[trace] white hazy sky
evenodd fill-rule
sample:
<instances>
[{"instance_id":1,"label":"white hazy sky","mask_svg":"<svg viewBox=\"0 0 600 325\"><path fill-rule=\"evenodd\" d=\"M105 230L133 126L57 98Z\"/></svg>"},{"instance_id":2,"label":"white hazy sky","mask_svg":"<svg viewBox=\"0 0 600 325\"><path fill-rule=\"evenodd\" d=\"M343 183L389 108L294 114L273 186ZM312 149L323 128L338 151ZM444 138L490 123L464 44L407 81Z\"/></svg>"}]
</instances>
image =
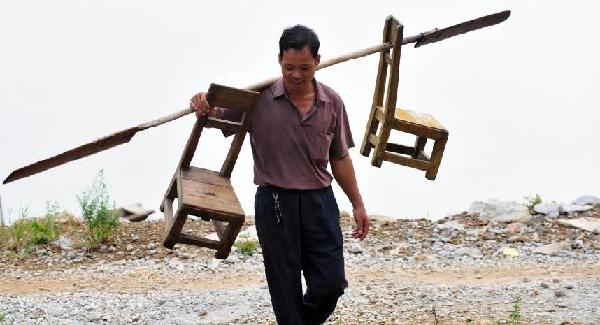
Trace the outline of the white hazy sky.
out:
<instances>
[{"instance_id":1,"label":"white hazy sky","mask_svg":"<svg viewBox=\"0 0 600 325\"><path fill-rule=\"evenodd\" d=\"M0 178L4 179L13 170L123 128L139 124L186 107L191 96L213 82L242 87L278 74L277 41L283 28L300 22L314 28L321 38L323 59L380 43L384 19L391 14L404 23L406 36L511 8L512 16L503 24L416 49L404 46L400 77L399 106L434 115L451 133L437 180L428 182L421 171L386 163L378 170L354 148L351 153L368 212L401 217L438 217L467 209L472 201L493 198L520 200L526 195L538 193L544 198L567 202L582 194L600 195L599 137L597 129L600 118L597 80L600 75L598 36L598 1L478 1L474 0L406 1L81 1L0 1ZM137 202L157 209L193 124L192 115L138 135L128 144L7 185L0 188L5 215L28 205L32 213L43 213L46 201L56 201L64 208L79 213L75 195L87 189L99 169L104 169L110 192L117 204ZM375 55L317 72L317 79L335 88L345 101L357 147L362 140L374 86L377 59ZM231 178L247 214L253 214L252 159L247 141ZM218 170L229 144L216 130L204 133L193 164ZM335 188L341 208L348 209L350 204L336 184Z\"/></svg>"}]
</instances>

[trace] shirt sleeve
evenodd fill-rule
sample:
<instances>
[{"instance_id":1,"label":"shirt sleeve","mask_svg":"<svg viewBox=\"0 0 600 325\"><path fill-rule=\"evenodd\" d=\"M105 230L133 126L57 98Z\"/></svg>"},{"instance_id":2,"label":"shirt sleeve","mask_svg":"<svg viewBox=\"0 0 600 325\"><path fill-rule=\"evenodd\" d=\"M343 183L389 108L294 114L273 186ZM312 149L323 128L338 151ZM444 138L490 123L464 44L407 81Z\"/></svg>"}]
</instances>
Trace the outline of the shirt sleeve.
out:
<instances>
[{"instance_id":1,"label":"shirt sleeve","mask_svg":"<svg viewBox=\"0 0 600 325\"><path fill-rule=\"evenodd\" d=\"M337 114L335 124L331 146L329 151L330 159L337 159L342 158L348 153L348 149L355 146L349 124L348 116L343 103L339 103L340 107Z\"/></svg>"}]
</instances>

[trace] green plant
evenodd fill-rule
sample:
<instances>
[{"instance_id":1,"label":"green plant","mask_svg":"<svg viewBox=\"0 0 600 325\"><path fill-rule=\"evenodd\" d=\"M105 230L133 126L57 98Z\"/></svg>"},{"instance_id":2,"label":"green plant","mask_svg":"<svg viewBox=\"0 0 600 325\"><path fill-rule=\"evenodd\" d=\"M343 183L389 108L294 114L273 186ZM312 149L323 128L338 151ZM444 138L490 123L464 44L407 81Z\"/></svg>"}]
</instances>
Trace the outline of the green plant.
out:
<instances>
[{"instance_id":1,"label":"green plant","mask_svg":"<svg viewBox=\"0 0 600 325\"><path fill-rule=\"evenodd\" d=\"M247 235L240 235L238 240L234 243L234 247L238 248L242 253L246 255L251 256L256 252L258 246L256 241L252 239Z\"/></svg>"},{"instance_id":2,"label":"green plant","mask_svg":"<svg viewBox=\"0 0 600 325\"><path fill-rule=\"evenodd\" d=\"M535 213L534 208L536 204L542 203L542 199L540 195L538 194L534 194L536 195L525 196L524 198L525 202L522 204L526 207L527 207L530 213L533 214Z\"/></svg>"},{"instance_id":3,"label":"green plant","mask_svg":"<svg viewBox=\"0 0 600 325\"><path fill-rule=\"evenodd\" d=\"M27 218L28 212L28 208L26 207L20 209L18 218L12 225L3 227L1 233L0 238L2 238L2 242L5 247L17 253L22 254L28 252L30 248L30 244L28 239L29 235L29 228L30 222Z\"/></svg>"},{"instance_id":4,"label":"green plant","mask_svg":"<svg viewBox=\"0 0 600 325\"><path fill-rule=\"evenodd\" d=\"M521 305L522 301L520 297L517 297L514 303L513 310L511 313L509 317L509 321L505 322L496 322L497 325L519 325L521 322Z\"/></svg>"},{"instance_id":5,"label":"green plant","mask_svg":"<svg viewBox=\"0 0 600 325\"><path fill-rule=\"evenodd\" d=\"M118 216L113 212L115 204L110 199L102 170L101 169L89 190L77 196L82 212L82 216L85 221L87 229L87 233L85 239L88 249L94 249L107 240L114 232L118 227Z\"/></svg>"}]
</instances>

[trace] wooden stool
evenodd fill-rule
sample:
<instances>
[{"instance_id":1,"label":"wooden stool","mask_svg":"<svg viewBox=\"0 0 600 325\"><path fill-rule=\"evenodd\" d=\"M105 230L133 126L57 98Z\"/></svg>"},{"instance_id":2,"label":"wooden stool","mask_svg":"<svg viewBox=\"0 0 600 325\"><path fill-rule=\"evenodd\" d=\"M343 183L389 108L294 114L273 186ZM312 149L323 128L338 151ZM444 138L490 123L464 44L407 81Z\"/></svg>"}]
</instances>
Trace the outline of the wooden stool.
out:
<instances>
[{"instance_id":1,"label":"wooden stool","mask_svg":"<svg viewBox=\"0 0 600 325\"><path fill-rule=\"evenodd\" d=\"M165 217L164 221L166 234L163 245L172 249L176 243L195 245L217 250L215 258L226 259L245 219L245 215L230 181L230 177L248 129L253 109L259 95L258 93L217 85L212 83L206 96L210 105L243 112L241 122L233 122L206 117L198 118L193 128L175 173L170 183L160 208L164 213ZM220 172L189 166L195 153L202 130L205 126L236 132L226 159L223 164ZM189 234L181 233L183 226L189 215L197 216L203 220L212 222L220 240L212 240ZM177 211L173 211L173 202L176 198L178 202Z\"/></svg>"},{"instance_id":2,"label":"wooden stool","mask_svg":"<svg viewBox=\"0 0 600 325\"><path fill-rule=\"evenodd\" d=\"M374 152L371 162L373 166L381 167L383 160L425 171L425 177L430 180L435 180L448 136L448 131L430 115L400 109L396 107L398 84L399 66L403 36L403 27L394 17L390 16L386 20L383 33L383 41L392 44L392 48L381 53L379 63L373 102L361 148L361 154L368 157L373 148ZM416 135L415 147L410 147L392 143L388 143L390 132L393 129ZM434 145L430 157L423 151L428 138L434 140ZM390 72L389 81L387 77L388 68Z\"/></svg>"}]
</instances>

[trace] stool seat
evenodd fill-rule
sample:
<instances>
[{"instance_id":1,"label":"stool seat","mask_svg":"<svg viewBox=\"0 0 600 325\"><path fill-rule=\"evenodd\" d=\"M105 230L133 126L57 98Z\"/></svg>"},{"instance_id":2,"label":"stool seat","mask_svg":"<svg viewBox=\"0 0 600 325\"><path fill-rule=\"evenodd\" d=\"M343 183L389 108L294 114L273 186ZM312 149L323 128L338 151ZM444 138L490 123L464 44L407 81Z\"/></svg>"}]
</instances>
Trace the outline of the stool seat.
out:
<instances>
[{"instance_id":1,"label":"stool seat","mask_svg":"<svg viewBox=\"0 0 600 325\"><path fill-rule=\"evenodd\" d=\"M429 114L416 112L409 110L405 110L401 108L396 108L394 115L395 119L400 121L400 123L410 123L415 124L422 127L440 130L441 131L447 131L434 117Z\"/></svg>"},{"instance_id":2,"label":"stool seat","mask_svg":"<svg viewBox=\"0 0 600 325\"><path fill-rule=\"evenodd\" d=\"M229 221L236 218L243 219L245 215L233 188L230 179L222 176L218 172L191 166L189 168L183 169L181 173L182 207L188 210L190 214L206 219L213 219L225 221Z\"/></svg>"}]
</instances>

